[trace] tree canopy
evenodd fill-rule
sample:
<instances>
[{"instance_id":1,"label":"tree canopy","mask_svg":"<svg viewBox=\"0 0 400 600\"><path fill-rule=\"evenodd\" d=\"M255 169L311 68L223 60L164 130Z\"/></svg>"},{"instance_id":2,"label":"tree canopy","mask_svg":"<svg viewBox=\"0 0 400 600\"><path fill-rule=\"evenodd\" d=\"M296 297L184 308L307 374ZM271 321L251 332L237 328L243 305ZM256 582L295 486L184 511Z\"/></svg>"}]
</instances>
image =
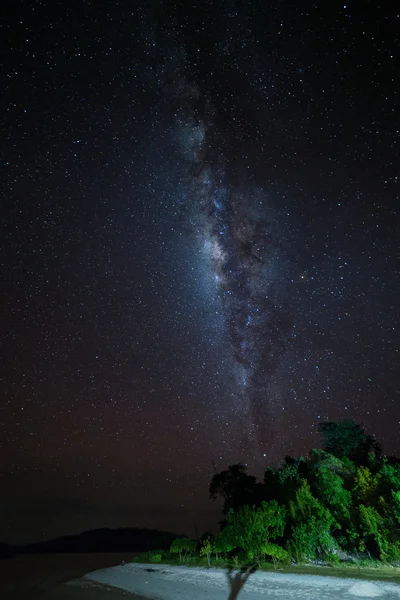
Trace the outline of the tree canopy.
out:
<instances>
[{"instance_id":1,"label":"tree canopy","mask_svg":"<svg viewBox=\"0 0 400 600\"><path fill-rule=\"evenodd\" d=\"M223 497L223 510L226 516L221 533L213 541L214 551L225 552L238 551L251 558L267 555L283 558L290 555L297 560L310 559L339 552L362 553L383 560L400 560L400 461L394 457L382 456L381 448L373 436L367 435L362 426L350 420L322 423L319 428L322 448L310 450L308 457L287 457L279 468L266 468L263 483L247 473L244 465L230 465L228 469L214 475L209 489L211 498Z\"/></svg>"},{"instance_id":2,"label":"tree canopy","mask_svg":"<svg viewBox=\"0 0 400 600\"><path fill-rule=\"evenodd\" d=\"M381 449L379 445L372 436L366 434L362 426L353 420L348 419L334 422L324 422L319 424L319 431L321 438L323 450L337 457L341 458L346 457L361 464L367 460L370 454L381 455Z\"/></svg>"}]
</instances>

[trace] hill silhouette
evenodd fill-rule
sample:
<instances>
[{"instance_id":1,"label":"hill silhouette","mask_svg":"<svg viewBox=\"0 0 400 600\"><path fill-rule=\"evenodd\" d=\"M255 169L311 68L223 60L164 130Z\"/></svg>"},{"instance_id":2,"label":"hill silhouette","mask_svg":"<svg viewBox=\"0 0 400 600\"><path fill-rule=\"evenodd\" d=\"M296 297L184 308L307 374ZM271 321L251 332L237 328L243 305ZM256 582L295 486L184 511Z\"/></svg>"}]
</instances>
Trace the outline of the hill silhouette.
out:
<instances>
[{"instance_id":1,"label":"hill silhouette","mask_svg":"<svg viewBox=\"0 0 400 600\"><path fill-rule=\"evenodd\" d=\"M114 529L102 528L86 531L75 535L63 536L56 539L19 545L0 543L0 556L5 557L14 554L41 553L64 553L127 552L142 552L154 549L168 549L177 535L169 532L150 529L130 528L124 528Z\"/></svg>"}]
</instances>

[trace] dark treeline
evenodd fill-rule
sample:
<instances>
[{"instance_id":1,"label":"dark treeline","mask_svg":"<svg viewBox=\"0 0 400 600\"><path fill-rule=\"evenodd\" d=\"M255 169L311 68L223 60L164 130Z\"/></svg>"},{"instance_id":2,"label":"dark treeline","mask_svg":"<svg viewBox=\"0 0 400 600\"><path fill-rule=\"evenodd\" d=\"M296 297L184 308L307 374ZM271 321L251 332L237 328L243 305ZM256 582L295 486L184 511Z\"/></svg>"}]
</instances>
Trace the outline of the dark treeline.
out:
<instances>
[{"instance_id":1,"label":"dark treeline","mask_svg":"<svg viewBox=\"0 0 400 600\"><path fill-rule=\"evenodd\" d=\"M51 540L21 545L0 544L0 556L10 556L14 554L83 552L81 553L104 552L142 552L151 550L155 548L168 549L175 538L176 534L164 531L135 528L126 528L114 529L102 528L68 536L64 536Z\"/></svg>"}]
</instances>

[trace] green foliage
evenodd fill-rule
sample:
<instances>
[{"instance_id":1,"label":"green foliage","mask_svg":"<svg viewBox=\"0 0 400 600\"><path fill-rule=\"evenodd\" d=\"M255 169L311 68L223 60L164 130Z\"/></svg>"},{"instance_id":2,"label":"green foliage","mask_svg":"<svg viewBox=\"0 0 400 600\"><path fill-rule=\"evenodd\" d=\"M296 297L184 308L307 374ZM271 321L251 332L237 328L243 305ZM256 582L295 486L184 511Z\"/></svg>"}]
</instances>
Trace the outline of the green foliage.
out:
<instances>
[{"instance_id":1,"label":"green foliage","mask_svg":"<svg viewBox=\"0 0 400 600\"><path fill-rule=\"evenodd\" d=\"M193 552L196 548L196 542L192 539L182 537L184 538L176 538L172 543L169 551L173 554L179 554L179 558L180 560Z\"/></svg>"},{"instance_id":2,"label":"green foliage","mask_svg":"<svg viewBox=\"0 0 400 600\"><path fill-rule=\"evenodd\" d=\"M200 555L202 556L204 555L211 554L213 547L211 541L209 537L208 537L203 540L202 540L200 548Z\"/></svg>"},{"instance_id":3,"label":"green foliage","mask_svg":"<svg viewBox=\"0 0 400 600\"><path fill-rule=\"evenodd\" d=\"M232 558L232 564L235 569L238 569L240 566L240 561L238 556L236 555L235 554Z\"/></svg>"},{"instance_id":4,"label":"green foliage","mask_svg":"<svg viewBox=\"0 0 400 600\"><path fill-rule=\"evenodd\" d=\"M311 466L310 471L313 476L313 484L319 498L324 505L329 507L332 514L335 518L337 522L341 524L350 519L350 512L352 500L351 493L344 487L345 483L344 479L349 473L349 465L336 457L321 451L314 451L310 452Z\"/></svg>"},{"instance_id":5,"label":"green foliage","mask_svg":"<svg viewBox=\"0 0 400 600\"><path fill-rule=\"evenodd\" d=\"M388 554L389 544L387 537L387 532L384 528L384 522L381 516L373 506L366 506L362 504L359 506L360 524L363 536L360 543L360 549L368 548L368 544L372 544L372 549L376 543L376 545L379 550L379 558L386 560Z\"/></svg>"},{"instance_id":6,"label":"green foliage","mask_svg":"<svg viewBox=\"0 0 400 600\"><path fill-rule=\"evenodd\" d=\"M314 520L312 520L308 523L306 522L293 526L291 540L289 544L289 548L297 563L301 562L305 559L312 559L316 558L316 551L317 541L315 532L313 529Z\"/></svg>"},{"instance_id":7,"label":"green foliage","mask_svg":"<svg viewBox=\"0 0 400 600\"><path fill-rule=\"evenodd\" d=\"M278 477L281 485L285 485L288 481L292 481L298 482L301 478L299 472L299 465L295 462L287 462L278 470Z\"/></svg>"},{"instance_id":8,"label":"green foliage","mask_svg":"<svg viewBox=\"0 0 400 600\"><path fill-rule=\"evenodd\" d=\"M227 525L218 537L218 545L225 553L235 549L243 550L249 558L259 557L265 553L265 547L270 540L283 535L286 519L286 511L284 507L280 506L274 500L267 503L264 500L259 508L244 506L237 511L230 510L227 519Z\"/></svg>"},{"instance_id":9,"label":"green foliage","mask_svg":"<svg viewBox=\"0 0 400 600\"><path fill-rule=\"evenodd\" d=\"M164 558L165 552L161 550L153 550L151 551L145 552L140 555L140 560L152 563L161 563L163 556Z\"/></svg>"},{"instance_id":10,"label":"green foliage","mask_svg":"<svg viewBox=\"0 0 400 600\"><path fill-rule=\"evenodd\" d=\"M290 559L290 555L288 551L287 551L279 545L268 542L262 546L262 554L272 558L275 568L278 563L286 562L284 563L289 563Z\"/></svg>"},{"instance_id":11,"label":"green foliage","mask_svg":"<svg viewBox=\"0 0 400 600\"><path fill-rule=\"evenodd\" d=\"M311 516L315 516L319 520L324 521L330 525L334 523L334 518L330 512L318 499L314 497L307 481L303 480L301 485L296 494L296 503L293 507L292 513L296 515L297 519L308 518Z\"/></svg>"},{"instance_id":12,"label":"green foliage","mask_svg":"<svg viewBox=\"0 0 400 600\"><path fill-rule=\"evenodd\" d=\"M213 477L210 488L211 497L223 496L226 517L220 535L212 541L212 551L216 553L236 551L251 560L262 561L266 555L277 561L290 560L290 553L297 561L312 560L319 556L328 556L328 562L333 563L339 560L334 551L341 549L351 554L362 552L369 556L369 561L375 558L386 561L400 560L400 459L382 456L379 445L372 436L366 434L362 426L350 420L322 423L319 428L322 440L322 449L312 449L307 459L286 456L280 468L266 468L263 484L247 474L244 465L234 465ZM202 556L211 557L210 547L205 541Z\"/></svg>"},{"instance_id":13,"label":"green foliage","mask_svg":"<svg viewBox=\"0 0 400 600\"><path fill-rule=\"evenodd\" d=\"M371 502L375 498L378 488L380 476L379 475L373 475L369 469L364 466L360 466L357 470L355 476L354 483L353 494L355 498L358 502L365 503Z\"/></svg>"},{"instance_id":14,"label":"green foliage","mask_svg":"<svg viewBox=\"0 0 400 600\"><path fill-rule=\"evenodd\" d=\"M379 479L379 488L380 494L386 497L390 497L393 491L394 492L400 491L400 464L389 464L385 458L383 463L378 473Z\"/></svg>"},{"instance_id":15,"label":"green foliage","mask_svg":"<svg viewBox=\"0 0 400 600\"><path fill-rule=\"evenodd\" d=\"M394 515L398 523L400 524L400 491L392 491L393 506L394 510Z\"/></svg>"},{"instance_id":16,"label":"green foliage","mask_svg":"<svg viewBox=\"0 0 400 600\"><path fill-rule=\"evenodd\" d=\"M213 546L211 540L209 536L207 536L201 541L200 546L200 556L206 556L207 560L208 566L211 566L210 558L213 550Z\"/></svg>"},{"instance_id":17,"label":"green foliage","mask_svg":"<svg viewBox=\"0 0 400 600\"><path fill-rule=\"evenodd\" d=\"M224 547L223 541L221 538L221 536L216 536L213 541L213 545L212 543L213 548L213 552L217 555L225 552Z\"/></svg>"},{"instance_id":18,"label":"green foliage","mask_svg":"<svg viewBox=\"0 0 400 600\"><path fill-rule=\"evenodd\" d=\"M327 563L331 566L338 566L340 563L340 559L338 555L333 553L331 553L327 555L326 558Z\"/></svg>"},{"instance_id":19,"label":"green foliage","mask_svg":"<svg viewBox=\"0 0 400 600\"><path fill-rule=\"evenodd\" d=\"M325 554L331 554L336 544L330 532L330 524L323 521L319 520L313 515L306 520L294 526L292 530L292 535L289 547L295 559L299 563L306 559L311 560L315 559L318 555Z\"/></svg>"},{"instance_id":20,"label":"green foliage","mask_svg":"<svg viewBox=\"0 0 400 600\"><path fill-rule=\"evenodd\" d=\"M155 553L153 552L149 558L150 562L153 563L161 563L162 559L162 554L160 553Z\"/></svg>"},{"instance_id":21,"label":"green foliage","mask_svg":"<svg viewBox=\"0 0 400 600\"><path fill-rule=\"evenodd\" d=\"M319 554L323 554L331 551L336 545L335 541L331 533L331 529L333 525L338 526L332 514L311 492L309 484L304 480L296 495L295 502L291 502L291 514L293 523L289 548L297 562L301 562L305 559L315 559Z\"/></svg>"},{"instance_id":22,"label":"green foliage","mask_svg":"<svg viewBox=\"0 0 400 600\"><path fill-rule=\"evenodd\" d=\"M366 435L362 426L353 420L341 420L336 422L330 422L320 423L319 428L319 432L321 436L323 450L339 458L347 457L361 464L368 461L369 455L380 456L381 451L379 446L372 436Z\"/></svg>"}]
</instances>

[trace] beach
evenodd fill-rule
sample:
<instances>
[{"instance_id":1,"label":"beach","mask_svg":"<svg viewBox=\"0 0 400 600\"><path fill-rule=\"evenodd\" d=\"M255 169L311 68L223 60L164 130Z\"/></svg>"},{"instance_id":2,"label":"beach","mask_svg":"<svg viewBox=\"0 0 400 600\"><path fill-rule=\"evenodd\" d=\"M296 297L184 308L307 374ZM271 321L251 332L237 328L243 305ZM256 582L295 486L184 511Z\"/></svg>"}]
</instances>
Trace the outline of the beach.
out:
<instances>
[{"instance_id":1,"label":"beach","mask_svg":"<svg viewBox=\"0 0 400 600\"><path fill-rule=\"evenodd\" d=\"M272 572L258 572L251 574L237 596L233 592L241 576L238 572L232 572L230 581L224 569L131 563L132 554L68 554L20 555L8 560L0 560L0 600L119 600L129 598L135 600L224 600L232 599L247 600L350 600L376 598L382 600L400 600L400 585L384 581L367 581L354 579Z\"/></svg>"},{"instance_id":2,"label":"beach","mask_svg":"<svg viewBox=\"0 0 400 600\"><path fill-rule=\"evenodd\" d=\"M117 587L127 592L132 592L159 600L237 600L279 600L349 600L375 598L383 600L400 600L400 584L383 581L367 581L358 579L259 571L251 574L237 596L234 592L240 588L239 581L242 575L237 571L230 574L224 569L131 563L101 570L85 575L83 579Z\"/></svg>"}]
</instances>

